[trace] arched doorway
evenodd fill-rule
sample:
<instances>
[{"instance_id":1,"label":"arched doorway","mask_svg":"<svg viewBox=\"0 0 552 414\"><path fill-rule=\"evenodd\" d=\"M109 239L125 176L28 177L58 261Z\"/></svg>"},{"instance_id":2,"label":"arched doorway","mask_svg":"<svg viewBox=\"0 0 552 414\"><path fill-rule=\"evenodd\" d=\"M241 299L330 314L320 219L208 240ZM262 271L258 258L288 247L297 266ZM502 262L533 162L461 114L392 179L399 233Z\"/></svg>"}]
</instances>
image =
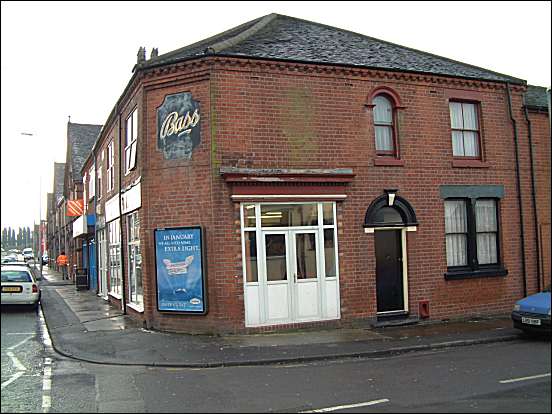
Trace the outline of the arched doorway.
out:
<instances>
[{"instance_id":1,"label":"arched doorway","mask_svg":"<svg viewBox=\"0 0 552 414\"><path fill-rule=\"evenodd\" d=\"M377 316L408 314L408 279L407 246L406 231L416 231L417 222L414 210L408 201L396 195L396 190L385 190L385 193L374 200L367 209L364 226L366 233L373 233L376 259L376 282Z\"/></svg>"}]
</instances>

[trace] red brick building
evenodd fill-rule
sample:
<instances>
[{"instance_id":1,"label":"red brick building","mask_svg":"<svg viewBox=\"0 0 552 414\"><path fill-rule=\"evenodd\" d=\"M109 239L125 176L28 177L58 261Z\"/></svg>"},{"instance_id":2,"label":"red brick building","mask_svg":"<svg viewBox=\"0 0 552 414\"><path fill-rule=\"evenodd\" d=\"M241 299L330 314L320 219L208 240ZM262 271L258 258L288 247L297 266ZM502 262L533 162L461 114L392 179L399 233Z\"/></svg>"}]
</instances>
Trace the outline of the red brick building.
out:
<instances>
[{"instance_id":1,"label":"red brick building","mask_svg":"<svg viewBox=\"0 0 552 414\"><path fill-rule=\"evenodd\" d=\"M88 207L95 208L98 257L99 293L151 328L188 332L248 332L320 325L342 326L391 319L440 319L509 312L516 299L539 290L550 275L550 127L547 109L542 104L543 89L529 91L525 81L473 66L324 25L278 15L268 15L193 45L159 56L155 50L147 61L142 47L131 79L111 112L81 173L95 180L95 194ZM176 245L163 244L163 240L179 240Z\"/></svg>"}]
</instances>

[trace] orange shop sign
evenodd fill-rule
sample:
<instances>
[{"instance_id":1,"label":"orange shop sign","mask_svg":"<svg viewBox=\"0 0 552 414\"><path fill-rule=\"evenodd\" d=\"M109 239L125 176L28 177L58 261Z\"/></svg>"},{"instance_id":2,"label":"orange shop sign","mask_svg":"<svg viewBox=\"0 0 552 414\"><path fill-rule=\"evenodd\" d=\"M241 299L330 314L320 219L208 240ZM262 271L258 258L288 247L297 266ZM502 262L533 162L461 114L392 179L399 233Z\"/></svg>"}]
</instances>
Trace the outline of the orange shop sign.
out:
<instances>
[{"instance_id":1,"label":"orange shop sign","mask_svg":"<svg viewBox=\"0 0 552 414\"><path fill-rule=\"evenodd\" d=\"M68 200L67 203L67 216L71 216L72 217L77 216L81 216L83 213L83 205L84 207L83 199L79 199L75 200Z\"/></svg>"}]
</instances>

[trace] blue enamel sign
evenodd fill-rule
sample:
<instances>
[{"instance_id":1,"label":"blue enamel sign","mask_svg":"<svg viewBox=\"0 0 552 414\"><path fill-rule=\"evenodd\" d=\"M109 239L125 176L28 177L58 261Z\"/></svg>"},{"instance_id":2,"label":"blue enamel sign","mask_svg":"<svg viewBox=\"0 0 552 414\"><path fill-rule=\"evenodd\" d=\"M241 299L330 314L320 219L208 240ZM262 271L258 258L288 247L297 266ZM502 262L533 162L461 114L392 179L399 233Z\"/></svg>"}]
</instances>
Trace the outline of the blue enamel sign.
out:
<instances>
[{"instance_id":1,"label":"blue enamel sign","mask_svg":"<svg viewBox=\"0 0 552 414\"><path fill-rule=\"evenodd\" d=\"M163 103L157 110L157 141L158 149L162 151L165 159L191 159L193 149L199 145L201 136L200 133L200 113L199 102L192 100L192 93L180 93L166 96Z\"/></svg>"},{"instance_id":2,"label":"blue enamel sign","mask_svg":"<svg viewBox=\"0 0 552 414\"><path fill-rule=\"evenodd\" d=\"M202 234L201 227L182 227L184 228L155 229L155 238L156 272L157 284L157 302L159 311L168 311L206 314L205 276L203 267L202 242Z\"/></svg>"}]
</instances>

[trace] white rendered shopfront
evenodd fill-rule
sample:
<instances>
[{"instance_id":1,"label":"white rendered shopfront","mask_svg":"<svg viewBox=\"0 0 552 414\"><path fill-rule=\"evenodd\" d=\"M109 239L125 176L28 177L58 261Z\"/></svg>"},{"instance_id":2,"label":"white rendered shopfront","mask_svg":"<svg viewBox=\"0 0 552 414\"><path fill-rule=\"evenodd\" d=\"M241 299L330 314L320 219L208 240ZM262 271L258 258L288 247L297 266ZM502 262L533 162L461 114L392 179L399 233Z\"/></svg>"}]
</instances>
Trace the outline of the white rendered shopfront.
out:
<instances>
[{"instance_id":1,"label":"white rendered shopfront","mask_svg":"<svg viewBox=\"0 0 552 414\"><path fill-rule=\"evenodd\" d=\"M339 319L340 313L337 234L335 202L295 202L291 203L241 203L242 250L244 283L245 325L251 327Z\"/></svg>"}]
</instances>

